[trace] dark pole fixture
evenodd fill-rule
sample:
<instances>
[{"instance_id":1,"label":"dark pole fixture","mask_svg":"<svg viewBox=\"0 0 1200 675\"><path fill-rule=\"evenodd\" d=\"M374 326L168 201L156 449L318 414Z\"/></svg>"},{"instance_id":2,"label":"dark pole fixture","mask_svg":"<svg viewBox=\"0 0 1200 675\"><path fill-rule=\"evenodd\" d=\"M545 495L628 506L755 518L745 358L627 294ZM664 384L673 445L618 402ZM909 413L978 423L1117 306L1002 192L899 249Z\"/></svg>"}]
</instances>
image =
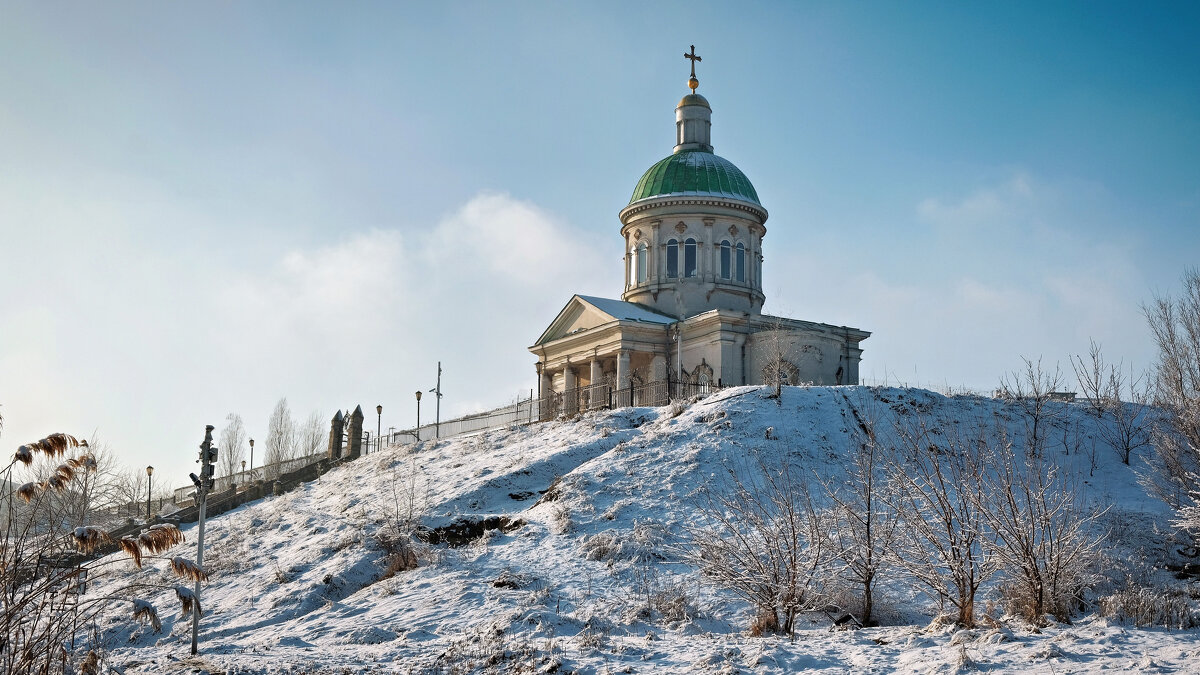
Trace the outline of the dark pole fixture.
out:
<instances>
[{"instance_id":1,"label":"dark pole fixture","mask_svg":"<svg viewBox=\"0 0 1200 675\"><path fill-rule=\"evenodd\" d=\"M381 404L376 406L377 414L377 434L376 439L377 447L377 451L382 448L381 431L381 416L383 408Z\"/></svg>"},{"instance_id":2,"label":"dark pole fixture","mask_svg":"<svg viewBox=\"0 0 1200 675\"><path fill-rule=\"evenodd\" d=\"M419 390L415 392L417 411L417 415L415 433L417 442L421 441L420 440L420 403L422 395L422 392Z\"/></svg>"},{"instance_id":3,"label":"dark pole fixture","mask_svg":"<svg viewBox=\"0 0 1200 675\"><path fill-rule=\"evenodd\" d=\"M430 390L430 393L435 393L436 397L435 428L435 438L440 439L440 401L443 395L440 387L442 370L440 360L438 363L438 369L437 384L435 388Z\"/></svg>"},{"instance_id":4,"label":"dark pole fixture","mask_svg":"<svg viewBox=\"0 0 1200 675\"><path fill-rule=\"evenodd\" d=\"M249 439L250 453L250 470L251 480L253 480L253 469L254 443L254 439Z\"/></svg>"},{"instance_id":5,"label":"dark pole fixture","mask_svg":"<svg viewBox=\"0 0 1200 675\"><path fill-rule=\"evenodd\" d=\"M151 506L152 484L152 475L154 470L154 466L147 466L146 471L148 478L147 507L147 521L149 521L151 517Z\"/></svg>"},{"instance_id":6,"label":"dark pole fixture","mask_svg":"<svg viewBox=\"0 0 1200 675\"><path fill-rule=\"evenodd\" d=\"M241 460L241 467L242 473L241 482L244 487L245 479L246 460Z\"/></svg>"}]
</instances>

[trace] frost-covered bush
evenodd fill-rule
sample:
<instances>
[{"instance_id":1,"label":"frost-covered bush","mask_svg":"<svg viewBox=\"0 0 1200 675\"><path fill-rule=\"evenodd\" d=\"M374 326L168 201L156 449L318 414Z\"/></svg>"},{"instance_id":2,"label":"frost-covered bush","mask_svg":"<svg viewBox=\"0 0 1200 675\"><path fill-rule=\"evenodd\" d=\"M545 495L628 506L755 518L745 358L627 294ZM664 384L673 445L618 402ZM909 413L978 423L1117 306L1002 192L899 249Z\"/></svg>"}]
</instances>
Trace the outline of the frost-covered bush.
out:
<instances>
[{"instance_id":1,"label":"frost-covered bush","mask_svg":"<svg viewBox=\"0 0 1200 675\"><path fill-rule=\"evenodd\" d=\"M665 527L658 523L635 523L631 531L606 530L586 538L582 543L583 554L586 559L598 561L620 561L643 562L664 559Z\"/></svg>"},{"instance_id":2,"label":"frost-covered bush","mask_svg":"<svg viewBox=\"0 0 1200 675\"><path fill-rule=\"evenodd\" d=\"M793 632L797 615L817 605L819 595L816 591L829 558L826 531L828 526L813 503L802 471L791 468L786 461L765 462L760 459L755 467L730 468L724 482L707 486L702 492L695 524L688 527L689 543L684 556L717 586L727 589L752 605L756 617L751 628L752 632Z\"/></svg>"},{"instance_id":3,"label":"frost-covered bush","mask_svg":"<svg viewBox=\"0 0 1200 675\"><path fill-rule=\"evenodd\" d=\"M1160 627L1176 629L1184 629L1196 627L1200 622L1190 600L1186 594L1178 590L1170 589L1131 586L1100 599L1100 615L1125 623L1130 623L1138 627Z\"/></svg>"},{"instance_id":4,"label":"frost-covered bush","mask_svg":"<svg viewBox=\"0 0 1200 675\"><path fill-rule=\"evenodd\" d=\"M550 516L548 526L552 533L560 535L567 534L573 526L570 510L565 504L560 503L553 506L550 511Z\"/></svg>"}]
</instances>

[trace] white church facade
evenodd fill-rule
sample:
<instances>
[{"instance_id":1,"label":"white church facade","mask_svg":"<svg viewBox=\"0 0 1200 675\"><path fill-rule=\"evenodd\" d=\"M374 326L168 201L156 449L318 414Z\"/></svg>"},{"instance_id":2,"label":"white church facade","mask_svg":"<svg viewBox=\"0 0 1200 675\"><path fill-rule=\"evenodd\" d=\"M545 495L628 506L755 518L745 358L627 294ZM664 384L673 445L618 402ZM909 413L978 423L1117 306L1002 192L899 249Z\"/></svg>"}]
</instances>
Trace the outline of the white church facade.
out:
<instances>
[{"instance_id":1,"label":"white church facade","mask_svg":"<svg viewBox=\"0 0 1200 675\"><path fill-rule=\"evenodd\" d=\"M858 384L861 343L871 334L863 330L761 314L764 301L761 272L768 214L749 179L733 163L714 154L711 142L711 106L696 90L694 49L690 90L676 106L676 144L671 155L652 165L637 183L629 204L620 211L621 235L625 243L624 291L620 300L575 295L529 349L536 357L544 415L592 407L662 403L671 395L714 385L793 384Z\"/></svg>"}]
</instances>

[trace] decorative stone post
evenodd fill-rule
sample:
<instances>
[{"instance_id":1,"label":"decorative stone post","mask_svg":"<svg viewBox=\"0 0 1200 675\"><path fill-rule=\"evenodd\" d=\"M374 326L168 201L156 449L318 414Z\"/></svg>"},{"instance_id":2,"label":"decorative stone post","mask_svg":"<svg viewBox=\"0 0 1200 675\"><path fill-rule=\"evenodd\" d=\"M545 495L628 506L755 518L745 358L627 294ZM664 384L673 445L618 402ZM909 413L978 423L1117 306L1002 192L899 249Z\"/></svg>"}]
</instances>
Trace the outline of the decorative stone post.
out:
<instances>
[{"instance_id":1,"label":"decorative stone post","mask_svg":"<svg viewBox=\"0 0 1200 675\"><path fill-rule=\"evenodd\" d=\"M348 438L348 450L346 454L348 459L353 460L361 456L362 448L362 427L364 418L364 414L359 404L355 409L351 415L347 434Z\"/></svg>"},{"instance_id":2,"label":"decorative stone post","mask_svg":"<svg viewBox=\"0 0 1200 675\"><path fill-rule=\"evenodd\" d=\"M331 422L331 428L328 446L328 456L330 460L337 460L342 456L343 442L344 420L341 410L338 410Z\"/></svg>"}]
</instances>

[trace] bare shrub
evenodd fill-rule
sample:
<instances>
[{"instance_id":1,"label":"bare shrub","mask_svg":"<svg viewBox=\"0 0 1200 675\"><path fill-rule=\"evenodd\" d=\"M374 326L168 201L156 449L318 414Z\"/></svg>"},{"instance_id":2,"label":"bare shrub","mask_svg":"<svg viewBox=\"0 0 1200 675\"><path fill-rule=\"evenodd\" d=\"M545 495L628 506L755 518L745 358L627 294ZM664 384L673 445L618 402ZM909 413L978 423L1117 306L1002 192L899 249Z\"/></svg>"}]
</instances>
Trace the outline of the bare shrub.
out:
<instances>
[{"instance_id":1,"label":"bare shrub","mask_svg":"<svg viewBox=\"0 0 1200 675\"><path fill-rule=\"evenodd\" d=\"M1075 486L1057 467L1038 457L1019 456L1008 443L991 443L983 455L981 509L990 534L985 540L994 563L1009 582L1000 588L1009 610L1036 625L1044 625L1046 613L1067 621L1080 602L1081 593L1089 577L1087 565L1099 552L1101 541L1092 528L1097 514L1085 514L1077 504Z\"/></svg>"},{"instance_id":2,"label":"bare shrub","mask_svg":"<svg viewBox=\"0 0 1200 675\"><path fill-rule=\"evenodd\" d=\"M425 512L428 500L428 484L415 459L410 459L404 470L397 469L393 470L391 485L392 500L385 512L384 522L376 536L378 543L384 554L382 579L387 579L398 573L418 568L421 558L426 557L428 548L418 535L421 519Z\"/></svg>"},{"instance_id":3,"label":"bare shrub","mask_svg":"<svg viewBox=\"0 0 1200 675\"><path fill-rule=\"evenodd\" d=\"M897 425L898 447L887 457L887 470L892 478L884 500L899 516L899 532L891 547L897 565L943 605L950 604L955 610L955 622L964 627L974 627L976 595L980 586L993 575L995 566L986 549L986 524L982 510L981 455L987 447L985 430L979 429L976 436L963 438L954 433L935 435L944 445L933 444L923 421L911 427Z\"/></svg>"},{"instance_id":4,"label":"bare shrub","mask_svg":"<svg viewBox=\"0 0 1200 675\"><path fill-rule=\"evenodd\" d=\"M607 530L588 537L582 543L584 557L589 560L604 561L618 561L645 562L664 559L665 540L666 528L659 523L643 522L636 523L631 531L623 532L616 530Z\"/></svg>"},{"instance_id":5,"label":"bare shrub","mask_svg":"<svg viewBox=\"0 0 1200 675\"><path fill-rule=\"evenodd\" d=\"M630 622L634 620L657 621L668 624L677 624L695 619L699 613L685 579L681 577L660 572L657 568L651 565L642 565L634 570L632 584L634 602L625 618Z\"/></svg>"},{"instance_id":6,"label":"bare shrub","mask_svg":"<svg viewBox=\"0 0 1200 675\"><path fill-rule=\"evenodd\" d=\"M549 528L552 533L559 535L567 534L571 529L573 524L569 507L561 502L552 506L550 512Z\"/></svg>"},{"instance_id":7,"label":"bare shrub","mask_svg":"<svg viewBox=\"0 0 1200 675\"><path fill-rule=\"evenodd\" d=\"M713 583L729 590L751 604L757 617L755 625L792 634L797 614L818 605L814 587L819 573L827 561L827 549L824 531L826 526L812 500L805 479L785 461L767 464L760 457L755 468L738 470L728 467L723 483L709 485L702 491L698 508L698 522L686 528L691 539L685 555Z\"/></svg>"},{"instance_id":8,"label":"bare shrub","mask_svg":"<svg viewBox=\"0 0 1200 675\"><path fill-rule=\"evenodd\" d=\"M1106 364L1100 346L1092 341L1086 362L1082 356L1073 357L1072 363L1079 385L1099 423L1097 427L1102 437L1116 453L1124 464L1129 465L1133 452L1151 444L1151 427L1146 417L1149 396L1146 377L1134 374L1131 366L1129 374L1124 373L1124 363Z\"/></svg>"},{"instance_id":9,"label":"bare shrub","mask_svg":"<svg viewBox=\"0 0 1200 675\"><path fill-rule=\"evenodd\" d=\"M877 579L890 564L888 551L893 545L898 523L896 511L887 505L881 495L887 483L883 473L885 461L884 450L880 447L875 431L880 415L877 407L869 405L862 411L856 409L847 397L842 394L857 423L851 436L851 446L844 479L840 481L826 479L822 481L825 494L831 503L831 544L839 575L860 590L856 611L860 623L865 626L874 625L874 592Z\"/></svg>"},{"instance_id":10,"label":"bare shrub","mask_svg":"<svg viewBox=\"0 0 1200 675\"><path fill-rule=\"evenodd\" d=\"M1183 630L1195 627L1200 624L1187 595L1179 590L1146 587L1142 586L1131 586L1099 599L1100 615L1139 627L1160 627Z\"/></svg>"},{"instance_id":11,"label":"bare shrub","mask_svg":"<svg viewBox=\"0 0 1200 675\"><path fill-rule=\"evenodd\" d=\"M1043 369L1041 358L1036 361L1023 357L1024 369L1005 376L1001 381L1001 393L1006 400L1020 409L1024 414L1022 418L1025 426L1025 445L1030 454L1041 457L1054 424L1064 413L1065 409L1062 403L1055 401L1052 395L1058 392L1064 382L1057 364L1053 372Z\"/></svg>"},{"instance_id":12,"label":"bare shrub","mask_svg":"<svg viewBox=\"0 0 1200 675\"><path fill-rule=\"evenodd\" d=\"M1154 368L1154 401L1162 413L1153 431L1152 441L1156 451L1148 474L1142 483L1174 508L1180 509L1177 525L1200 532L1200 403L1200 269L1192 268L1183 275L1184 292L1180 297L1160 296L1143 309L1158 349L1158 358Z\"/></svg>"}]
</instances>

